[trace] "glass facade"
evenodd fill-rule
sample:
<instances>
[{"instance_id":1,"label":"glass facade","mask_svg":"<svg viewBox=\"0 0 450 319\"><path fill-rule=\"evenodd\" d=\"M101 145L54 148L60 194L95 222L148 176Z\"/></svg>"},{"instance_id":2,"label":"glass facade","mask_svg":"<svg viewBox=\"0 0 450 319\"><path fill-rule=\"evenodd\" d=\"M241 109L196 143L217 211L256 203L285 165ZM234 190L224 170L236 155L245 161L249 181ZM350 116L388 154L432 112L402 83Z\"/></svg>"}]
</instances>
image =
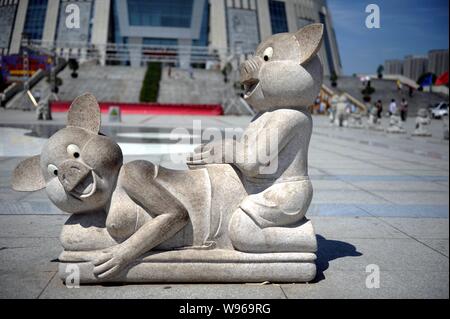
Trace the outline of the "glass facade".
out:
<instances>
[{"instance_id":1,"label":"glass facade","mask_svg":"<svg viewBox=\"0 0 450 319\"><path fill-rule=\"evenodd\" d=\"M48 0L29 0L28 5L24 28L24 32L29 39L37 40L41 40L42 38L44 26Z\"/></svg>"},{"instance_id":2,"label":"glass facade","mask_svg":"<svg viewBox=\"0 0 450 319\"><path fill-rule=\"evenodd\" d=\"M132 26L142 26L165 27L190 28L193 6L193 0L128 0L127 3L129 23Z\"/></svg>"},{"instance_id":3,"label":"glass facade","mask_svg":"<svg viewBox=\"0 0 450 319\"><path fill-rule=\"evenodd\" d=\"M202 20L200 32L200 36L198 40L193 40L193 45L196 46L208 46L209 28L209 15L210 9L209 2L210 1L206 0L205 3L202 16Z\"/></svg>"},{"instance_id":4,"label":"glass facade","mask_svg":"<svg viewBox=\"0 0 450 319\"><path fill-rule=\"evenodd\" d=\"M114 43L119 44L125 43L124 42L124 40L121 35L120 28L119 18L118 5L118 1L120 0L113 0L115 1L111 1L112 9L112 21L113 21L111 33L111 37L114 39Z\"/></svg>"},{"instance_id":5,"label":"glass facade","mask_svg":"<svg viewBox=\"0 0 450 319\"><path fill-rule=\"evenodd\" d=\"M176 46L178 43L177 39L156 38L143 38L143 45L157 45L172 46Z\"/></svg>"},{"instance_id":6,"label":"glass facade","mask_svg":"<svg viewBox=\"0 0 450 319\"><path fill-rule=\"evenodd\" d=\"M335 64L334 63L333 54L331 50L331 45L329 35L327 29L327 23L326 16L321 12L319 12L320 21L324 26L324 32L323 36L325 48L330 74L336 74Z\"/></svg>"},{"instance_id":7,"label":"glass facade","mask_svg":"<svg viewBox=\"0 0 450 319\"><path fill-rule=\"evenodd\" d=\"M276 1L270 0L269 3L269 7L271 20L272 32L273 34L280 33L288 32L288 25L287 21L285 3L281 1Z\"/></svg>"},{"instance_id":8,"label":"glass facade","mask_svg":"<svg viewBox=\"0 0 450 319\"><path fill-rule=\"evenodd\" d=\"M314 23L314 21L309 19L298 18L297 22L297 26L299 30L300 29L310 24Z\"/></svg>"}]
</instances>

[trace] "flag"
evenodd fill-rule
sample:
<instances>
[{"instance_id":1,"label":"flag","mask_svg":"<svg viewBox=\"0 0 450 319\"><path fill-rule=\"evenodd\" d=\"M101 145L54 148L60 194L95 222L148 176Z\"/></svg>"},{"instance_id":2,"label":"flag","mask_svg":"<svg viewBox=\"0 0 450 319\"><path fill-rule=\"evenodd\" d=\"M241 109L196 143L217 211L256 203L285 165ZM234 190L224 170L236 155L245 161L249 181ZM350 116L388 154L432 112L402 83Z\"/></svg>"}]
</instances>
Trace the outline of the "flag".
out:
<instances>
[{"instance_id":1,"label":"flag","mask_svg":"<svg viewBox=\"0 0 450 319\"><path fill-rule=\"evenodd\" d=\"M439 86L440 85L444 85L448 84L449 80L449 76L448 71L439 76L435 83L435 85Z\"/></svg>"},{"instance_id":2,"label":"flag","mask_svg":"<svg viewBox=\"0 0 450 319\"><path fill-rule=\"evenodd\" d=\"M431 86L433 83L433 76L430 74L428 75L424 78L420 84L423 87L427 86Z\"/></svg>"}]
</instances>

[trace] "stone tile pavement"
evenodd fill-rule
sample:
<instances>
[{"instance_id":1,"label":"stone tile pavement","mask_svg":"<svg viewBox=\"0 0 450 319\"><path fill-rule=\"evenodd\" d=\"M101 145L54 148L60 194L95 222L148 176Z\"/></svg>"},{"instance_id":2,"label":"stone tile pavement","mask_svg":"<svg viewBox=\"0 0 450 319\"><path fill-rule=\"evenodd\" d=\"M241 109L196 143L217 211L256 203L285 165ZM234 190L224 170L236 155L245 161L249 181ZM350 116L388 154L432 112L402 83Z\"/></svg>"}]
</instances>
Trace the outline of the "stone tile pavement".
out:
<instances>
[{"instance_id":1,"label":"stone tile pavement","mask_svg":"<svg viewBox=\"0 0 450 319\"><path fill-rule=\"evenodd\" d=\"M58 241L59 232L67 216L49 203L43 191L32 193L17 193L10 190L9 181L12 169L23 156L37 154L45 136L33 136L33 125L37 124L30 113L17 111L0 111L0 298L391 298L449 298L449 190L448 186L449 166L449 144L441 139L439 121L433 121L434 136L430 138L419 138L407 136L393 136L378 132L330 127L324 117L314 117L315 126L310 148L309 166L315 194L308 215L313 221L319 240L318 276L312 284L169 284L102 286L85 286L68 290L57 277L57 258L61 250ZM120 132L161 132L174 127L192 127L192 117L155 117L125 116L122 124L117 126ZM170 162L169 156L157 148L164 142L151 140L154 147L139 155L132 153L136 148L126 148L126 161L138 158L148 159L166 166L179 167ZM201 118L205 126L226 127L243 127L250 118L218 117ZM371 289L366 287L368 264L380 269L380 287ZM63 123L63 115L57 114L54 123ZM28 125L18 129L11 123ZM145 137L136 143L148 144ZM28 147L22 147L24 137ZM122 140L125 145L130 141Z\"/></svg>"}]
</instances>

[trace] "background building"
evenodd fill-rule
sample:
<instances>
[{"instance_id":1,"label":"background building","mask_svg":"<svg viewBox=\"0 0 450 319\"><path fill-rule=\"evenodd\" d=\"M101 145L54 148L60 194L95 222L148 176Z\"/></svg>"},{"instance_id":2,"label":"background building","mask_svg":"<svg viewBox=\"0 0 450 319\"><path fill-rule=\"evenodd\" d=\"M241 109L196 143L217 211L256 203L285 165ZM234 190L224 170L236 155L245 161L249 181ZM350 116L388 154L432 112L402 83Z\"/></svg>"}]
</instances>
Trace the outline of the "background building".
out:
<instances>
[{"instance_id":1,"label":"background building","mask_svg":"<svg viewBox=\"0 0 450 319\"><path fill-rule=\"evenodd\" d=\"M403 75L415 81L417 81L422 74L431 73L438 77L449 71L449 50L440 49L442 50L430 50L427 56L408 55L402 60L396 59L384 61L384 73L391 75Z\"/></svg>"},{"instance_id":2,"label":"background building","mask_svg":"<svg viewBox=\"0 0 450 319\"><path fill-rule=\"evenodd\" d=\"M431 50L428 54L428 71L437 75L438 76L446 72L448 72L449 68L449 51L447 50Z\"/></svg>"},{"instance_id":3,"label":"background building","mask_svg":"<svg viewBox=\"0 0 450 319\"><path fill-rule=\"evenodd\" d=\"M117 62L138 65L161 55L161 50L165 48L164 62L171 62L175 57L181 67L187 67L192 63L206 63L212 56L224 62L230 55L252 53L260 41L275 33L292 32L310 23L319 22L325 24L325 35L322 49L319 53L325 67L325 74L341 73L341 63L331 17L325 0L131 0L0 0L0 51L4 54L18 53L25 40L34 45L54 49L58 54L86 58L96 55L104 63ZM74 13L74 4L80 19L79 27L74 28L69 15ZM157 52L150 48L160 48Z\"/></svg>"},{"instance_id":4,"label":"background building","mask_svg":"<svg viewBox=\"0 0 450 319\"><path fill-rule=\"evenodd\" d=\"M405 57L403 65L403 75L415 81L417 81L421 75L427 72L428 68L428 58L425 56L419 56L409 55Z\"/></svg>"},{"instance_id":5,"label":"background building","mask_svg":"<svg viewBox=\"0 0 450 319\"><path fill-rule=\"evenodd\" d=\"M384 64L384 73L387 74L394 74L399 75L403 74L403 61L401 60L396 59L392 60L386 60Z\"/></svg>"}]
</instances>

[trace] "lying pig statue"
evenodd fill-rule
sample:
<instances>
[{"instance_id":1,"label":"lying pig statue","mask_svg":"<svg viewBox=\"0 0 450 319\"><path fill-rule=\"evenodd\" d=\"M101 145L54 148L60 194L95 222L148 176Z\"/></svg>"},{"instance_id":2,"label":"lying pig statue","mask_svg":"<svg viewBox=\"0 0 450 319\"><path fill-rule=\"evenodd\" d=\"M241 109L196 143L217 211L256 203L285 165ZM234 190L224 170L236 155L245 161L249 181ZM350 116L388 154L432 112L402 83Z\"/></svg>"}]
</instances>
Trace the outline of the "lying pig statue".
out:
<instances>
[{"instance_id":1,"label":"lying pig statue","mask_svg":"<svg viewBox=\"0 0 450 319\"><path fill-rule=\"evenodd\" d=\"M121 282L294 282L311 281L317 275L315 265L317 242L311 222L304 218L314 193L308 175L308 150L312 129L312 119L307 110L318 94L322 83L322 65L317 55L322 40L323 28L322 24L311 24L294 33L277 34L267 39L257 48L255 56L246 61L241 68L241 80L246 89L245 99L258 113L239 140L222 140L199 146L187 161L189 169L184 171L168 169L143 160L124 163L121 150L116 142L100 133L100 110L94 95L86 94L74 99L68 114L67 126L54 134L46 143L41 154L24 160L14 169L12 187L19 191L34 191L45 188L48 197L58 208L71 215L63 227L60 238L64 250L60 256L60 276L64 281L68 277L68 264L79 268L80 283ZM276 141L263 161L259 159L258 153L266 150L266 137Z\"/></svg>"}]
</instances>

